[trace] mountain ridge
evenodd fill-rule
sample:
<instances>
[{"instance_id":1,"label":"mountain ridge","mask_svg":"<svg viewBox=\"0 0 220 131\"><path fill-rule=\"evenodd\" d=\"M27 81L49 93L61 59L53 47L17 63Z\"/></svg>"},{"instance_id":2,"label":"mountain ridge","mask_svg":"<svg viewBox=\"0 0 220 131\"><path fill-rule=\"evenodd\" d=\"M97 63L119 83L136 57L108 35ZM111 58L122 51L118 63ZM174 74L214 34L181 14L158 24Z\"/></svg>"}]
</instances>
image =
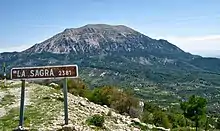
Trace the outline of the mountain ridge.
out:
<instances>
[{"instance_id":1,"label":"mountain ridge","mask_svg":"<svg viewBox=\"0 0 220 131\"><path fill-rule=\"evenodd\" d=\"M92 47L99 48L103 48L102 43L108 43L106 42L114 43L118 43L120 42L127 46L129 39L132 43L140 44L141 48L145 48L141 45L144 43L143 39L148 41L155 44L156 48L162 48L161 45L160 45L155 42L156 40L142 34L128 27L120 25L119 26L115 26L99 24L97 25L93 24L91 25L86 25L82 27L76 28L65 29L64 31L46 40L41 43L39 43L28 49L24 52L31 52L38 53L42 52L61 53L69 53L74 51L75 52L78 50L84 52L84 50L77 49L77 44L81 45L84 44L86 45L82 46L78 48L94 48ZM172 44L165 40L158 40L162 42L160 43L167 44ZM177 50L179 51L183 51L174 45L172 45L172 48ZM135 41L134 40L132 41L132 37L135 37L135 39L140 39L139 43ZM148 48L153 45L147 45ZM41 48L38 46L42 46ZM43 47L45 48L47 49L43 49ZM126 50L129 51L129 49ZM76 46L71 46L74 45Z\"/></svg>"}]
</instances>

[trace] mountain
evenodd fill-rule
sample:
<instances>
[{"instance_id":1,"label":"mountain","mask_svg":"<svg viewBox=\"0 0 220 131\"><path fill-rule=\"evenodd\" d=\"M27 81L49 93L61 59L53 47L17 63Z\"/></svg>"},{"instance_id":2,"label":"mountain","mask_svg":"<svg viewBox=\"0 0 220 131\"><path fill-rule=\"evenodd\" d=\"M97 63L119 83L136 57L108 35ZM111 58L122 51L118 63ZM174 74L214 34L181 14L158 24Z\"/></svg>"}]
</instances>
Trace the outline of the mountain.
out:
<instances>
[{"instance_id":1,"label":"mountain","mask_svg":"<svg viewBox=\"0 0 220 131\"><path fill-rule=\"evenodd\" d=\"M115 26L102 24L90 24L82 27L66 29L62 32L41 43L36 44L30 48L21 52L5 53L0 54L0 63L6 62L8 71L11 67L24 66L50 65L71 64L77 64L79 67L80 77L85 80L88 84L92 88L102 85L112 85L119 86L123 88L131 88L135 89L137 95L142 98L152 100L162 105L173 102L188 98L189 95L196 94L203 96L211 100L210 105L214 105L219 97L218 95L220 83L219 81L220 77L220 60L216 58L206 58L185 52L176 46L165 40L160 39L160 40L153 39L141 33L123 25L119 25ZM217 104L211 107L212 110L216 110L220 107L218 101Z\"/></svg>"},{"instance_id":2,"label":"mountain","mask_svg":"<svg viewBox=\"0 0 220 131\"><path fill-rule=\"evenodd\" d=\"M177 53L183 53L183 51L171 44L164 40L157 41L150 38L132 29L125 26L95 25L87 25L80 28L66 29L62 32L47 40L41 43L36 45L25 51L25 53L39 53L46 52L57 53L61 54L61 53L84 54L95 54L122 53L126 53L130 52L132 53L136 52L153 53L158 51L170 54Z\"/></svg>"}]
</instances>

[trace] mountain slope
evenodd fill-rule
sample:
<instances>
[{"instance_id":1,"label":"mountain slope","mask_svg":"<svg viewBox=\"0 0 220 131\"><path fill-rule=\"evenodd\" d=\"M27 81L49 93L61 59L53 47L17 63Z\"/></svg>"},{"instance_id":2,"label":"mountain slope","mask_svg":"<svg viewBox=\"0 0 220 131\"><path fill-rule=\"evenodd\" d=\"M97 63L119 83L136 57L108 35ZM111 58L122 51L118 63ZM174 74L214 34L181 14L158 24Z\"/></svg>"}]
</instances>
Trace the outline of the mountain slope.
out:
<instances>
[{"instance_id":1,"label":"mountain slope","mask_svg":"<svg viewBox=\"0 0 220 131\"><path fill-rule=\"evenodd\" d=\"M63 96L62 91L54 89L51 87L43 86L35 84L28 83L26 88L25 107L25 122L24 127L30 130L49 131L58 131L62 130L64 122L64 117L63 100L62 102ZM118 130L138 131L141 130L133 126L133 119L128 116L124 116L114 112L112 109L95 104L91 102L84 98L75 96L71 94L68 94L69 116L69 120L70 126L72 130L81 131L90 131L95 130L95 127L86 124L86 120L90 117L95 114L105 114L105 122L104 124L105 130L113 131ZM0 88L0 93L5 95L1 95L0 102L0 130L12 130L17 128L19 115L19 106L20 82L9 81L7 85L11 88L6 88L2 89ZM112 111L112 115L110 116L107 115L110 110ZM6 98L11 100L6 102ZM9 95L14 97L9 98Z\"/></svg>"},{"instance_id":2,"label":"mountain slope","mask_svg":"<svg viewBox=\"0 0 220 131\"><path fill-rule=\"evenodd\" d=\"M153 51L160 50L160 48L163 48L163 50L179 52L183 52L178 48L167 44L166 41L157 42L154 40L144 35L125 26L121 26L99 25L86 25L86 26L78 28L66 29L62 32L47 40L39 44L37 44L24 52L33 53L47 52L58 53L67 53L71 52L76 54L80 54L93 53L92 51L96 51L95 53L99 53L118 52L120 51L125 52L131 52L136 50L137 49L141 49L143 50L147 48L148 51ZM166 46L171 46L166 48L165 48Z\"/></svg>"}]
</instances>

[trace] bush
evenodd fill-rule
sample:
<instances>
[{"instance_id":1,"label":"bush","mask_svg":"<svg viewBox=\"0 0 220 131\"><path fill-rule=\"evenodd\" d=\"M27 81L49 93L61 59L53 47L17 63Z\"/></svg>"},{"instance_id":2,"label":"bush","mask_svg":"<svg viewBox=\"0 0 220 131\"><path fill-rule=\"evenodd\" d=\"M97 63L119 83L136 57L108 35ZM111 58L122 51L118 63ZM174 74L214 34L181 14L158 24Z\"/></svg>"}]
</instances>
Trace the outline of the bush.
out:
<instances>
[{"instance_id":1,"label":"bush","mask_svg":"<svg viewBox=\"0 0 220 131\"><path fill-rule=\"evenodd\" d=\"M87 119L87 122L89 125L93 125L99 127L103 127L104 123L105 119L104 121L104 116L97 114L96 114L91 117L92 118Z\"/></svg>"},{"instance_id":2,"label":"bush","mask_svg":"<svg viewBox=\"0 0 220 131\"><path fill-rule=\"evenodd\" d=\"M172 126L173 128L184 127L186 126L186 118L181 114L169 113L168 116L169 119L172 124Z\"/></svg>"},{"instance_id":3,"label":"bush","mask_svg":"<svg viewBox=\"0 0 220 131\"><path fill-rule=\"evenodd\" d=\"M139 100L137 99L132 95L126 92L118 91L119 90L115 91L111 100L111 107L115 109L120 113L122 114L123 113L127 113L132 116L133 115L137 115L135 111L135 113L132 111L131 110L138 107Z\"/></svg>"},{"instance_id":4,"label":"bush","mask_svg":"<svg viewBox=\"0 0 220 131\"><path fill-rule=\"evenodd\" d=\"M86 97L88 95L89 91L89 90L84 82L80 79L68 79L67 84L69 94L70 93L74 95L78 95L84 97ZM63 87L63 85L60 86Z\"/></svg>"},{"instance_id":5,"label":"bush","mask_svg":"<svg viewBox=\"0 0 220 131\"><path fill-rule=\"evenodd\" d=\"M121 91L116 88L107 86L103 87L94 89L88 98L91 101L97 104L104 105L106 105L113 108L119 112L120 114L126 113L132 116L138 116L138 115L135 109L138 105L138 99L134 98L132 94L129 92L125 92Z\"/></svg>"},{"instance_id":6,"label":"bush","mask_svg":"<svg viewBox=\"0 0 220 131\"><path fill-rule=\"evenodd\" d=\"M172 127L171 123L170 123L168 118L166 114L164 112L160 111L156 111L155 113L154 111L153 117L154 115L153 123L157 126L161 126L167 128L171 128Z\"/></svg>"},{"instance_id":7,"label":"bush","mask_svg":"<svg viewBox=\"0 0 220 131\"><path fill-rule=\"evenodd\" d=\"M216 129L220 129L220 118L218 118L216 125Z\"/></svg>"},{"instance_id":8,"label":"bush","mask_svg":"<svg viewBox=\"0 0 220 131\"><path fill-rule=\"evenodd\" d=\"M112 93L114 89L110 87L105 87L101 88L95 88L92 92L88 98L89 100L97 104L110 106L111 104L111 98L113 94L114 93Z\"/></svg>"},{"instance_id":9,"label":"bush","mask_svg":"<svg viewBox=\"0 0 220 131\"><path fill-rule=\"evenodd\" d=\"M110 109L107 114L107 116L112 116L112 111Z\"/></svg>"},{"instance_id":10,"label":"bush","mask_svg":"<svg viewBox=\"0 0 220 131\"><path fill-rule=\"evenodd\" d=\"M153 114L147 111L146 111L143 113L142 120L145 124L146 123L150 124L154 124L153 121Z\"/></svg>"},{"instance_id":11,"label":"bush","mask_svg":"<svg viewBox=\"0 0 220 131\"><path fill-rule=\"evenodd\" d=\"M152 103L146 102L144 104L144 111L148 111L148 112L152 113L156 111L162 111L158 106Z\"/></svg>"}]
</instances>

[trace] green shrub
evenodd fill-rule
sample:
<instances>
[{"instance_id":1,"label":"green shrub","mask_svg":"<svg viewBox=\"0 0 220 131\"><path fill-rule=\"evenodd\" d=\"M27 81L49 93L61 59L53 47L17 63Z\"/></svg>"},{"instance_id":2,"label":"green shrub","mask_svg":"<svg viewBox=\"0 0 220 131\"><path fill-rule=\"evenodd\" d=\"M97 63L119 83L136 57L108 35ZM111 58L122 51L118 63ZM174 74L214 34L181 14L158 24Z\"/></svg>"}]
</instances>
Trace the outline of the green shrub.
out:
<instances>
[{"instance_id":1,"label":"green shrub","mask_svg":"<svg viewBox=\"0 0 220 131\"><path fill-rule=\"evenodd\" d=\"M161 109L156 105L152 103L146 102L144 104L144 111L148 111L148 112L152 113L156 111L161 111Z\"/></svg>"},{"instance_id":2,"label":"green shrub","mask_svg":"<svg viewBox=\"0 0 220 131\"><path fill-rule=\"evenodd\" d=\"M0 107L3 106L13 104L11 103L15 102L15 98L16 99L14 95L13 95L8 94L4 96L0 102Z\"/></svg>"},{"instance_id":3,"label":"green shrub","mask_svg":"<svg viewBox=\"0 0 220 131\"><path fill-rule=\"evenodd\" d=\"M181 114L169 113L168 116L169 120L172 124L172 126L173 128L184 127L186 126L186 118Z\"/></svg>"},{"instance_id":4,"label":"green shrub","mask_svg":"<svg viewBox=\"0 0 220 131\"><path fill-rule=\"evenodd\" d=\"M110 103L110 98L112 94L111 91L112 89L108 87L104 87L102 88L95 88L92 92L90 96L88 98L89 100L97 104L110 106L111 102Z\"/></svg>"},{"instance_id":5,"label":"green shrub","mask_svg":"<svg viewBox=\"0 0 220 131\"><path fill-rule=\"evenodd\" d=\"M154 115L153 123L157 126L161 126L167 128L171 128L172 127L171 123L170 123L168 118L166 114L164 112L160 111L156 111L155 113L154 111L153 117Z\"/></svg>"},{"instance_id":6,"label":"green shrub","mask_svg":"<svg viewBox=\"0 0 220 131\"><path fill-rule=\"evenodd\" d=\"M97 114L96 114L91 117L92 118L87 119L87 123L90 125L93 125L97 127L103 127L104 123L105 119L104 121L104 116Z\"/></svg>"},{"instance_id":7,"label":"green shrub","mask_svg":"<svg viewBox=\"0 0 220 131\"><path fill-rule=\"evenodd\" d=\"M138 107L139 100L137 99L132 95L126 92L124 92L116 90L115 92L114 90L113 96L111 98L111 107L115 109L120 113L122 114L123 113L128 113L130 115L135 115L137 114L131 111L132 107L133 109Z\"/></svg>"},{"instance_id":8,"label":"green shrub","mask_svg":"<svg viewBox=\"0 0 220 131\"><path fill-rule=\"evenodd\" d=\"M146 123L150 124L154 124L153 121L153 114L147 111L146 111L143 113L142 120L145 124Z\"/></svg>"},{"instance_id":9,"label":"green shrub","mask_svg":"<svg viewBox=\"0 0 220 131\"><path fill-rule=\"evenodd\" d=\"M107 86L106 86L99 88L95 88L92 92L88 98L91 101L97 104L104 105L106 105L113 108L118 111L118 112L122 114L125 113L129 114L133 116L137 116L140 114L137 114L136 110L134 110L138 105L139 100L135 98L130 92L126 91L121 91L116 88Z\"/></svg>"},{"instance_id":10,"label":"green shrub","mask_svg":"<svg viewBox=\"0 0 220 131\"><path fill-rule=\"evenodd\" d=\"M85 83L80 79L68 79L67 84L68 92L74 95L78 95L84 97L86 97L89 92L89 90ZM61 87L63 87L63 85L61 82Z\"/></svg>"},{"instance_id":11,"label":"green shrub","mask_svg":"<svg viewBox=\"0 0 220 131\"><path fill-rule=\"evenodd\" d=\"M112 111L110 109L107 114L107 116L112 116Z\"/></svg>"},{"instance_id":12,"label":"green shrub","mask_svg":"<svg viewBox=\"0 0 220 131\"><path fill-rule=\"evenodd\" d=\"M218 118L216 125L216 129L220 129L220 118Z\"/></svg>"}]
</instances>

